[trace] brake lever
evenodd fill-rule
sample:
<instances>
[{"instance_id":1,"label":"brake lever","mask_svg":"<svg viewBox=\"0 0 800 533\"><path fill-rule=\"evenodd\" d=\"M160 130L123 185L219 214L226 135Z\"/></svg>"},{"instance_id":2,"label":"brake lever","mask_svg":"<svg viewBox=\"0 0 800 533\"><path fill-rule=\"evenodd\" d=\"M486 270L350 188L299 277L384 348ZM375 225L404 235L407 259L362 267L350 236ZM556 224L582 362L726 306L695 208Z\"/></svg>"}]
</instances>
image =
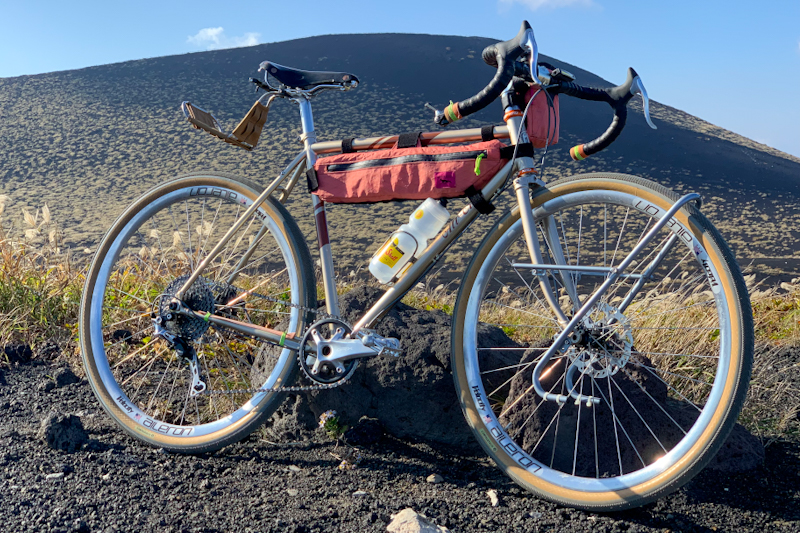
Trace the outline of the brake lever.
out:
<instances>
[{"instance_id":1,"label":"brake lever","mask_svg":"<svg viewBox=\"0 0 800 533\"><path fill-rule=\"evenodd\" d=\"M633 81L630 91L632 95L641 94L643 99L643 105L644 115L647 122L649 126L653 129L657 129L657 127L652 121L650 117L649 106L649 98L642 81L638 74Z\"/></svg>"},{"instance_id":2,"label":"brake lever","mask_svg":"<svg viewBox=\"0 0 800 533\"><path fill-rule=\"evenodd\" d=\"M446 119L443 111L439 111L430 104L425 102L425 107L433 111L435 115L434 118L434 122L439 125L443 127L447 126L450 123Z\"/></svg>"},{"instance_id":3,"label":"brake lever","mask_svg":"<svg viewBox=\"0 0 800 533\"><path fill-rule=\"evenodd\" d=\"M527 29L522 45L526 52L530 52L530 58L529 67L531 78L534 82L538 82L538 49L532 29Z\"/></svg>"}]
</instances>

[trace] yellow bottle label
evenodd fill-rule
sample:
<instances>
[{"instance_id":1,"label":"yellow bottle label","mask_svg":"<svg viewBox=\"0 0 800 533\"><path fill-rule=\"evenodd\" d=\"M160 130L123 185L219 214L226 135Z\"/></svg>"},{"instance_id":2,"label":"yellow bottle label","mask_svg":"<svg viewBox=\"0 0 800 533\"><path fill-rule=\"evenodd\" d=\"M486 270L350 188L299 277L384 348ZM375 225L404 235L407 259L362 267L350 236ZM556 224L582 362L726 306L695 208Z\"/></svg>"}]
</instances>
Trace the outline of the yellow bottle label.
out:
<instances>
[{"instance_id":1,"label":"yellow bottle label","mask_svg":"<svg viewBox=\"0 0 800 533\"><path fill-rule=\"evenodd\" d=\"M399 247L399 240L397 238L388 241L380 251L379 261L391 268L395 266L404 253Z\"/></svg>"},{"instance_id":2,"label":"yellow bottle label","mask_svg":"<svg viewBox=\"0 0 800 533\"><path fill-rule=\"evenodd\" d=\"M424 212L422 209L418 209L415 213L414 215L415 219L420 219L424 216Z\"/></svg>"}]
</instances>

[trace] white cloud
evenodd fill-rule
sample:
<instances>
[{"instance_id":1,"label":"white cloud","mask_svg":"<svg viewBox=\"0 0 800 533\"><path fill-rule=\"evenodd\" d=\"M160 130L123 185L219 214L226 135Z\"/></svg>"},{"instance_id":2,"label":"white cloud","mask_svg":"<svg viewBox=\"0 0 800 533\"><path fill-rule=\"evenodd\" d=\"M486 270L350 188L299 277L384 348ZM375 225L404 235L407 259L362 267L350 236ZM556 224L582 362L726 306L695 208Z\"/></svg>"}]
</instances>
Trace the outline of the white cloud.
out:
<instances>
[{"instance_id":1,"label":"white cloud","mask_svg":"<svg viewBox=\"0 0 800 533\"><path fill-rule=\"evenodd\" d=\"M534 11L543 8L553 9L563 7L580 6L587 7L595 5L594 0L499 0L499 3L504 6L509 7L514 4L517 3L527 7Z\"/></svg>"},{"instance_id":2,"label":"white cloud","mask_svg":"<svg viewBox=\"0 0 800 533\"><path fill-rule=\"evenodd\" d=\"M201 29L196 35L187 37L187 43L206 50L214 50L247 46L252 46L258 44L260 39L260 33L249 32L241 36L231 37L226 36L222 27L215 28L207 28Z\"/></svg>"}]
</instances>

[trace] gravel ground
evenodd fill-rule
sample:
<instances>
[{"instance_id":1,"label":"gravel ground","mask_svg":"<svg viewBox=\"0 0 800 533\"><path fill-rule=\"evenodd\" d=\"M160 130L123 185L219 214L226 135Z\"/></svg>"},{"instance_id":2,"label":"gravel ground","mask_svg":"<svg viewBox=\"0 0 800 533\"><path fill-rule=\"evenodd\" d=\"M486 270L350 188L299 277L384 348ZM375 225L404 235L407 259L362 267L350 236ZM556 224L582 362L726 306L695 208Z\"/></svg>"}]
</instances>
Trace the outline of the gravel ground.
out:
<instances>
[{"instance_id":1,"label":"gravel ground","mask_svg":"<svg viewBox=\"0 0 800 533\"><path fill-rule=\"evenodd\" d=\"M385 531L392 514L409 507L454 532L619 532L800 531L800 442L775 442L766 448L766 465L749 473L734 475L705 471L677 493L638 510L602 515L562 508L533 497L505 478L485 457L454 456L446 450L386 437L362 449L363 460L356 469L338 470L339 458L345 450L319 434L300 444L270 445L258 432L245 441L208 456L178 456L141 445L113 426L98 404L85 381L69 382L56 366L35 361L0 371L0 529L7 531L91 531L270 532ZM80 449L71 453L53 449L37 435L41 423L52 411L79 416L88 434ZM500 501L494 508L487 493L495 489ZM426 481L434 473L443 478L438 484Z\"/></svg>"}]
</instances>

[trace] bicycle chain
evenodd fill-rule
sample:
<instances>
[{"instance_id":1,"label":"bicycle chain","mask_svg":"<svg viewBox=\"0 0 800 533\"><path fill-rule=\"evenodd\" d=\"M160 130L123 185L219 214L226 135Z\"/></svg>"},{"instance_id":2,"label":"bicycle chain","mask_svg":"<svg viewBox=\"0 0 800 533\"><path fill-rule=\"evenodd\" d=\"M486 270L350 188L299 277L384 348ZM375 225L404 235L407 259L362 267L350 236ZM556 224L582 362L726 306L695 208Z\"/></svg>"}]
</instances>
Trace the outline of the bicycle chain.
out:
<instances>
[{"instance_id":1,"label":"bicycle chain","mask_svg":"<svg viewBox=\"0 0 800 533\"><path fill-rule=\"evenodd\" d=\"M319 390L327 390L336 388L347 383L354 373L352 371L349 375L344 377L340 380L330 384L304 385L250 389L215 390L207 389L198 395L200 396L250 394L265 392L303 392ZM339 316L329 314L318 309L314 309L257 293L251 292L250 294L268 301L276 303L305 312L312 313L321 319L326 318L334 319L343 322L352 330L352 325ZM233 334L244 338L248 338L261 342L265 341L255 336L242 334L243 333L234 331ZM231 285L211 282L207 284L213 283L215 289L220 287L237 289ZM305 372L301 372L310 382L311 380Z\"/></svg>"}]
</instances>

